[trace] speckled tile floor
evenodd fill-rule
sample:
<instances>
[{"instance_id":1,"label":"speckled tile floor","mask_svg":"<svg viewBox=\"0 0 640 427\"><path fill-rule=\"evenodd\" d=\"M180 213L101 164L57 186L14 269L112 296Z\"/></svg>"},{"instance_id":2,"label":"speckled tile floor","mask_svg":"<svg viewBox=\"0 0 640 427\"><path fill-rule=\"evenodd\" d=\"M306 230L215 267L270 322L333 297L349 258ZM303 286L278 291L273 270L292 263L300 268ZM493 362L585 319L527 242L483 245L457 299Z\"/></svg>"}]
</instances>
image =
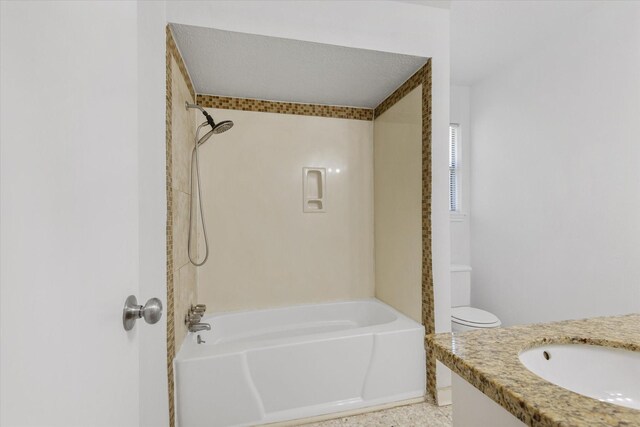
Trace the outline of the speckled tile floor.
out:
<instances>
[{"instance_id":1,"label":"speckled tile floor","mask_svg":"<svg viewBox=\"0 0 640 427\"><path fill-rule=\"evenodd\" d=\"M335 419L317 423L307 424L303 427L354 427L358 426L375 427L452 427L451 406L438 407L430 403L425 402L378 411L354 416Z\"/></svg>"}]
</instances>

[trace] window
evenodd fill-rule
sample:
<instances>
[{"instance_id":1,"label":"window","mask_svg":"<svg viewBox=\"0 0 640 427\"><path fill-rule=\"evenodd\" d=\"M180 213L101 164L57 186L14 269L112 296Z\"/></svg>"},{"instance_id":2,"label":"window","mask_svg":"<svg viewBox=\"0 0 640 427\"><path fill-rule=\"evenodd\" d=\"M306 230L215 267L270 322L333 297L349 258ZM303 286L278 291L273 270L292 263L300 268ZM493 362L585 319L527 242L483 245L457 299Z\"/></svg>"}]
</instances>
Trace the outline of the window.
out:
<instances>
[{"instance_id":1,"label":"window","mask_svg":"<svg viewBox=\"0 0 640 427\"><path fill-rule=\"evenodd\" d=\"M460 129L458 124L450 124L449 131L449 211L452 213L460 213Z\"/></svg>"}]
</instances>

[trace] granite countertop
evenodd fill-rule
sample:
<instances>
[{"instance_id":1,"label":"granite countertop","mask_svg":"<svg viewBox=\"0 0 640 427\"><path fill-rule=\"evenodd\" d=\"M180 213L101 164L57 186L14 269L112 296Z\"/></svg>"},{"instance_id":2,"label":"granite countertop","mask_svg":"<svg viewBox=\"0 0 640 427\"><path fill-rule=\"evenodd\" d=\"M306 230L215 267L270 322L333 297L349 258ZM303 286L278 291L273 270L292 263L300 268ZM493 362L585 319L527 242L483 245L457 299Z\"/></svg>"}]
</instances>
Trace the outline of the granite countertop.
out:
<instances>
[{"instance_id":1,"label":"granite countertop","mask_svg":"<svg viewBox=\"0 0 640 427\"><path fill-rule=\"evenodd\" d=\"M640 426L640 411L599 401L570 391L555 385L530 372L519 360L518 354L522 351L539 345L569 343L592 344L640 351L640 313L622 316L594 318L475 331L436 334L427 337L430 349L434 352L437 359L526 424L532 426Z\"/></svg>"}]
</instances>

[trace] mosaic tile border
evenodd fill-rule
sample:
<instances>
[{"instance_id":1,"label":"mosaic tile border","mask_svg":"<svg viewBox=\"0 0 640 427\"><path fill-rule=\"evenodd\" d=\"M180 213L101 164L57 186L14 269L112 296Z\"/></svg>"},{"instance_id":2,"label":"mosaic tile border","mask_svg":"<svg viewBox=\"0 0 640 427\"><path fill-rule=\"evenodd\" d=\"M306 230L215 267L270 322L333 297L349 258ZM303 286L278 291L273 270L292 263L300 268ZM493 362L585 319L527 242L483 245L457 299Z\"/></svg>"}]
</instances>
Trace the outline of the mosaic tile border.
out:
<instances>
[{"instance_id":1,"label":"mosaic tile border","mask_svg":"<svg viewBox=\"0 0 640 427\"><path fill-rule=\"evenodd\" d=\"M431 60L430 58L425 65L415 73L374 109L374 117L378 117L403 98L416 87L422 84L422 320L425 327L425 348L427 352L427 394L435 403L437 394L436 373L436 360L435 355L429 348L426 336L435 333L434 291L433 282L432 257L431 201L432 187L431 152L432 107L431 100L432 83Z\"/></svg>"},{"instance_id":2,"label":"mosaic tile border","mask_svg":"<svg viewBox=\"0 0 640 427\"><path fill-rule=\"evenodd\" d=\"M283 102L270 101L244 98L224 97L212 95L197 94L196 100L199 105L206 108L214 108L273 113L324 117L371 121L374 116L374 110L364 108L311 104Z\"/></svg>"},{"instance_id":3,"label":"mosaic tile border","mask_svg":"<svg viewBox=\"0 0 640 427\"><path fill-rule=\"evenodd\" d=\"M168 24L166 28L167 36L167 48L166 46L167 53L168 63L169 61L168 67L170 67L170 58L169 54L171 54L175 60L179 68L179 69L185 80L190 93L193 99L195 99L196 95L194 87L184 61L178 47L176 43L169 25ZM167 77L169 79L171 78Z\"/></svg>"},{"instance_id":4,"label":"mosaic tile border","mask_svg":"<svg viewBox=\"0 0 640 427\"><path fill-rule=\"evenodd\" d=\"M174 315L175 309L174 290L173 231L173 181L172 172L173 168L172 149L172 79L171 60L174 59L187 85L192 98L195 99L195 91L182 57L175 42L170 26L166 25L166 32L166 152L166 187L167 207L166 230L166 251L167 291L166 307L167 329L167 364L168 386L169 426L175 427L175 407L173 362L176 352Z\"/></svg>"},{"instance_id":5,"label":"mosaic tile border","mask_svg":"<svg viewBox=\"0 0 640 427\"><path fill-rule=\"evenodd\" d=\"M171 108L172 100L172 86L171 59L174 51L178 52L168 25L166 31L166 144L166 187L167 207L166 230L166 256L167 292L166 306L167 330L167 364L168 388L169 426L175 427L174 387L173 360L175 352L175 335L173 321L174 314L173 271L173 256L172 207L173 203L172 190L172 116Z\"/></svg>"},{"instance_id":6,"label":"mosaic tile border","mask_svg":"<svg viewBox=\"0 0 640 427\"><path fill-rule=\"evenodd\" d=\"M374 109L374 118L379 116L403 98L414 89L421 84L423 84L427 73L431 73L431 58L426 63L399 87L392 93Z\"/></svg>"},{"instance_id":7,"label":"mosaic tile border","mask_svg":"<svg viewBox=\"0 0 640 427\"><path fill-rule=\"evenodd\" d=\"M435 313L434 290L432 260L432 227L431 217L432 195L432 76L431 58L422 69L422 162L422 260L422 315L426 336L435 333ZM424 343L427 351L427 392L433 401L437 403L436 360L435 354Z\"/></svg>"}]
</instances>

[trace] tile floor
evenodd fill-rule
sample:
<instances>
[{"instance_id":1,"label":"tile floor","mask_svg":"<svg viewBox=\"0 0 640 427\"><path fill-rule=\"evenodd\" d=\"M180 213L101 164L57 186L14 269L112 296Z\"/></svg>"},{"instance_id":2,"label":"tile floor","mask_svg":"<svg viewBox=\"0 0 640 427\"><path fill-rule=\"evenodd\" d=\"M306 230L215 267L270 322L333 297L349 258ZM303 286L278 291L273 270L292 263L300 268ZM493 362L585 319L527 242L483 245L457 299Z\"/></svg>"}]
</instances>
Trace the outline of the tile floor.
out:
<instances>
[{"instance_id":1,"label":"tile floor","mask_svg":"<svg viewBox=\"0 0 640 427\"><path fill-rule=\"evenodd\" d=\"M378 411L354 416L341 418L315 423L305 425L305 427L373 427L452 427L451 406L437 407L431 403L425 402Z\"/></svg>"}]
</instances>

